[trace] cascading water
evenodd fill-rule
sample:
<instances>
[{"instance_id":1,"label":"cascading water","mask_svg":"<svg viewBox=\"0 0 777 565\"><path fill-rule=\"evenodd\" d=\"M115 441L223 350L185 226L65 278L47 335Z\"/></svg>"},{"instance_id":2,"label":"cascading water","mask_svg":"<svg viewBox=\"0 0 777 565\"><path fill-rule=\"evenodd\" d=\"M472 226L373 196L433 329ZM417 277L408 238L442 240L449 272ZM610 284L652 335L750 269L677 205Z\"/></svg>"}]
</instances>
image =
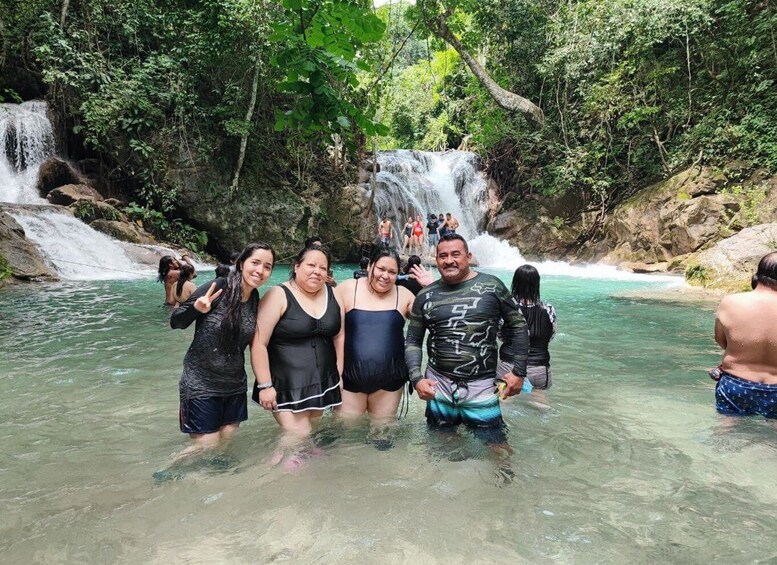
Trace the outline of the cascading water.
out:
<instances>
[{"instance_id":1,"label":"cascading water","mask_svg":"<svg viewBox=\"0 0 777 565\"><path fill-rule=\"evenodd\" d=\"M401 247L401 231L408 218L421 214L425 224L428 214L450 213L459 220L460 226L457 232L466 238L480 265L491 267L522 264L524 260L519 251L507 243L484 233L488 204L487 182L480 170L478 156L474 153L459 151L450 151L439 153L403 150L379 152L380 171L376 176L377 189L374 206L377 216L392 218L396 225L398 247Z\"/></svg>"},{"instance_id":2,"label":"cascading water","mask_svg":"<svg viewBox=\"0 0 777 565\"><path fill-rule=\"evenodd\" d=\"M26 237L36 244L44 257L62 278L80 280L136 277L149 269L130 260L123 244L93 229L57 207L51 206L38 195L36 186L40 164L56 153L52 125L47 115L46 102L30 101L19 104L0 104L0 203L11 204L3 208L24 228Z\"/></svg>"},{"instance_id":3,"label":"cascading water","mask_svg":"<svg viewBox=\"0 0 777 565\"><path fill-rule=\"evenodd\" d=\"M526 262L519 250L505 241L484 232L489 204L487 182L480 168L478 155L469 152L451 151L440 153L407 150L392 150L377 153L380 170L376 176L377 189L373 206L378 219L389 216L395 224L395 243L401 248L402 229L408 218L421 214L425 225L428 214L450 213L459 219L460 226L457 232L465 237L480 266L511 271ZM583 278L629 279L664 279L675 284L683 284L679 277L658 277L654 275L640 275L619 271L615 267L603 265L573 266L558 260L538 263L533 263L542 274L573 276Z\"/></svg>"},{"instance_id":4,"label":"cascading water","mask_svg":"<svg viewBox=\"0 0 777 565\"><path fill-rule=\"evenodd\" d=\"M47 105L41 101L30 101L20 104L0 104L0 201L24 204L46 202L36 193L35 186L40 164L54 153L54 142L53 129L47 114Z\"/></svg>"}]
</instances>

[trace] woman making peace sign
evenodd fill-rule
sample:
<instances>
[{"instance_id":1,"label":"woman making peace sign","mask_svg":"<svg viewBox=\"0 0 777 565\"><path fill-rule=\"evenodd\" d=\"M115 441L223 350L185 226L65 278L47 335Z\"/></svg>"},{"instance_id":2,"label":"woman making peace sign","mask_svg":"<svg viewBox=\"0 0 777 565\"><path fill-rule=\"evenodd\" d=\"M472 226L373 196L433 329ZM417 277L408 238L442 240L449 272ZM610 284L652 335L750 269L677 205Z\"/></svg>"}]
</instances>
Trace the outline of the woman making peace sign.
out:
<instances>
[{"instance_id":1,"label":"woman making peace sign","mask_svg":"<svg viewBox=\"0 0 777 565\"><path fill-rule=\"evenodd\" d=\"M194 443L186 452L215 447L223 439L228 438L247 417L247 377L245 369L244 350L249 344L254 345L259 304L258 288L271 276L276 254L268 244L254 243L247 246L236 261L235 268L226 278L219 278L200 287L172 313L170 323L172 328L181 329L196 321L194 338L185 356L183 370L179 385L180 399L180 427L182 432L189 434Z\"/></svg>"}]
</instances>

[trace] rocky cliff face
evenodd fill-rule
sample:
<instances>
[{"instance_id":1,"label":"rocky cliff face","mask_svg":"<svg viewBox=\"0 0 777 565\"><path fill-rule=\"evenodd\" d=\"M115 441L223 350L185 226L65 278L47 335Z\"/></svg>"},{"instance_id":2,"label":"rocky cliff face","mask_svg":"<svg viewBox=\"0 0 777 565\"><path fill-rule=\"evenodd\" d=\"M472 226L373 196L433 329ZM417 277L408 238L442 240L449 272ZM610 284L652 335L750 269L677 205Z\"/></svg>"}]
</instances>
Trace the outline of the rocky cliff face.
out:
<instances>
[{"instance_id":1,"label":"rocky cliff face","mask_svg":"<svg viewBox=\"0 0 777 565\"><path fill-rule=\"evenodd\" d=\"M762 171L741 179L735 165L728 174L706 167L694 167L643 190L617 207L609 214L595 237L576 247L571 247L581 234L585 233L593 220L592 215L584 215L572 225L562 225L553 214L553 207L559 204L552 201L536 200L523 210L512 210L496 216L489 225L489 232L508 239L530 258L556 258L584 262L602 262L641 272L661 271L684 272L688 266L697 266L709 256L702 253L747 227L777 221L777 178L768 178ZM750 237L740 240L740 245L747 245L760 254L762 245ZM744 262L751 268L750 260ZM717 280L721 277L707 277Z\"/></svg>"}]
</instances>

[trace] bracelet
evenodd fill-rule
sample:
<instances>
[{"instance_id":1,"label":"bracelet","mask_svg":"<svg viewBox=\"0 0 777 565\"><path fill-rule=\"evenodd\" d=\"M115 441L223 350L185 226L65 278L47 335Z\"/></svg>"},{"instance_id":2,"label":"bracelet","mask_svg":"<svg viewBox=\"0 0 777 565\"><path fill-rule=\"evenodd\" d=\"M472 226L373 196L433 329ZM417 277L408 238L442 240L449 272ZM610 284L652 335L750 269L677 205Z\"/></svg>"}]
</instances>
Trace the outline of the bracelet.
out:
<instances>
[{"instance_id":1,"label":"bracelet","mask_svg":"<svg viewBox=\"0 0 777 565\"><path fill-rule=\"evenodd\" d=\"M262 390L267 389L273 387L273 383L270 381L271 382L267 382L261 383L257 382L256 386L258 390Z\"/></svg>"}]
</instances>

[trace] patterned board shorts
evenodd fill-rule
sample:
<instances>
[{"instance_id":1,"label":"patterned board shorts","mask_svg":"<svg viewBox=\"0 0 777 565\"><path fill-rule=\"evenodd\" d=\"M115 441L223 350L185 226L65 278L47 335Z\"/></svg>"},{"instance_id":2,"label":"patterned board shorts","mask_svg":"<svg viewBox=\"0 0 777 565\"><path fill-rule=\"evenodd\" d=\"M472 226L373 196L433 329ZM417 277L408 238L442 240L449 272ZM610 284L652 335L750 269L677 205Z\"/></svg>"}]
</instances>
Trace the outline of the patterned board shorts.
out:
<instances>
[{"instance_id":1,"label":"patterned board shorts","mask_svg":"<svg viewBox=\"0 0 777 565\"><path fill-rule=\"evenodd\" d=\"M717 411L722 414L733 415L761 415L767 418L777 418L777 385L759 383L740 378L723 371L717 385L715 393Z\"/></svg>"}]
</instances>

